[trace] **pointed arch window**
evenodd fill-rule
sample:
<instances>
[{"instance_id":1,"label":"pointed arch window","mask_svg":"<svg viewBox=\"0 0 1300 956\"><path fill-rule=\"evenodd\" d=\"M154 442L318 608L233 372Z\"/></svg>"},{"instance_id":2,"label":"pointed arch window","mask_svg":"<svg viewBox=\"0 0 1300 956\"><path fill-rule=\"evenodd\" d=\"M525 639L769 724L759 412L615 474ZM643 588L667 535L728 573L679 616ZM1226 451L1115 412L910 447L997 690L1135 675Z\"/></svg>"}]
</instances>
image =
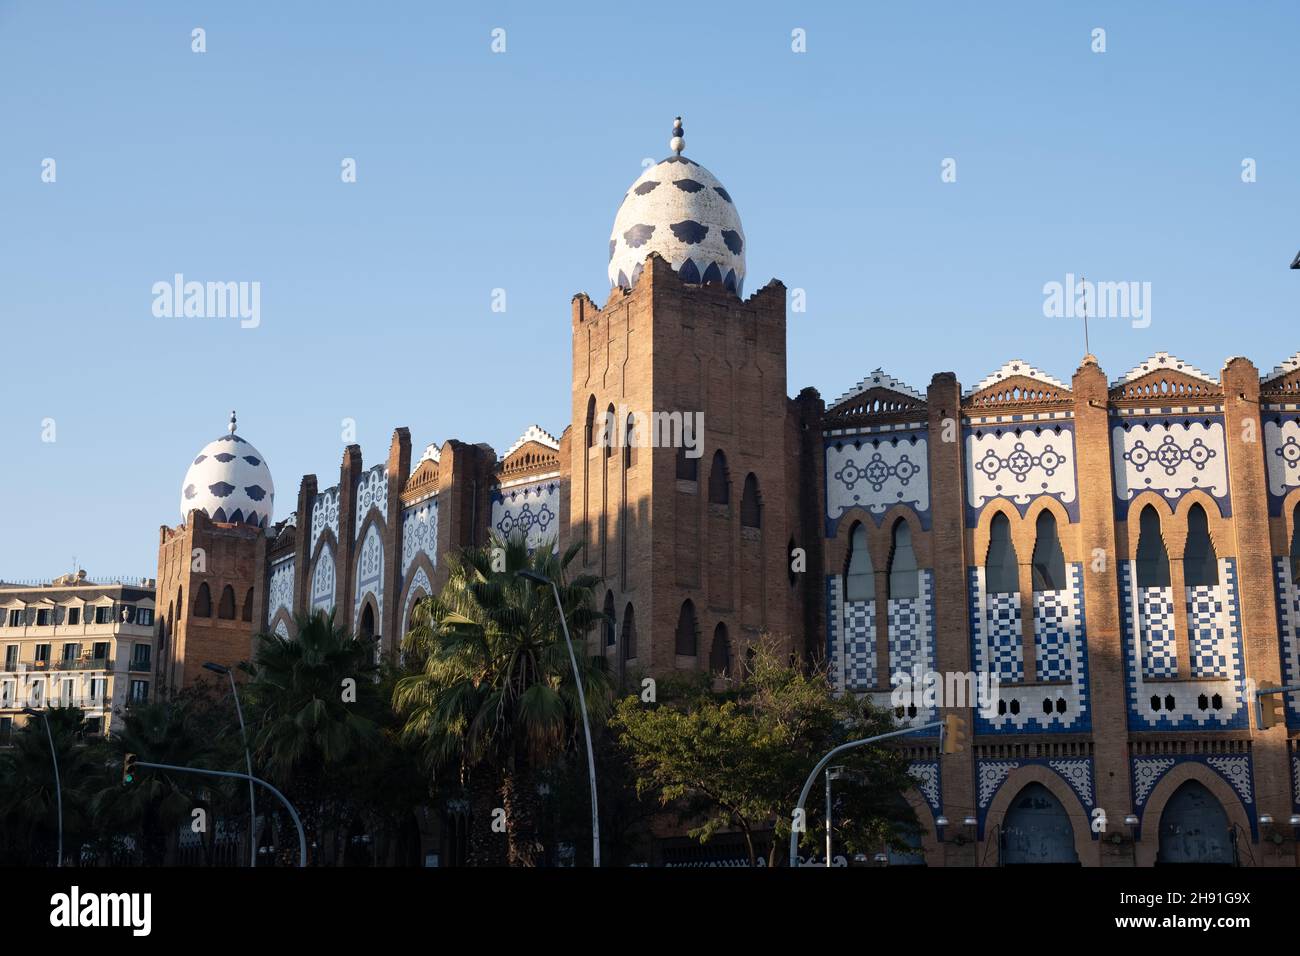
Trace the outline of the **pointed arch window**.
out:
<instances>
[{"instance_id":1,"label":"pointed arch window","mask_svg":"<svg viewBox=\"0 0 1300 956\"><path fill-rule=\"evenodd\" d=\"M635 659L637 655L636 630L634 608L629 602L626 606L622 626L622 642L621 655L624 662Z\"/></svg>"},{"instance_id":2,"label":"pointed arch window","mask_svg":"<svg viewBox=\"0 0 1300 956\"><path fill-rule=\"evenodd\" d=\"M697 652L697 639L696 616L692 601L687 599L683 604L680 611L675 636L675 653L680 656L695 656Z\"/></svg>"},{"instance_id":3,"label":"pointed arch window","mask_svg":"<svg viewBox=\"0 0 1300 956\"><path fill-rule=\"evenodd\" d=\"M613 455L617 430L616 415L614 405L611 403L607 408L605 415L605 419L603 431L603 439L605 447L605 457L608 458Z\"/></svg>"},{"instance_id":4,"label":"pointed arch window","mask_svg":"<svg viewBox=\"0 0 1300 956\"><path fill-rule=\"evenodd\" d=\"M846 563L845 580L845 601L864 601L873 600L875 596L875 587L874 572L869 551L866 527L860 522L856 522L851 530L848 559Z\"/></svg>"},{"instance_id":5,"label":"pointed arch window","mask_svg":"<svg viewBox=\"0 0 1300 956\"><path fill-rule=\"evenodd\" d=\"M727 629L725 623L719 622L715 629L710 655L709 666L711 673L725 677L730 677L731 656Z\"/></svg>"},{"instance_id":6,"label":"pointed arch window","mask_svg":"<svg viewBox=\"0 0 1300 956\"><path fill-rule=\"evenodd\" d=\"M1037 592L1062 590L1065 586L1065 565L1063 551L1059 540L1056 517L1049 510L1042 510L1036 521L1036 536L1032 559L1032 574L1033 590Z\"/></svg>"},{"instance_id":7,"label":"pointed arch window","mask_svg":"<svg viewBox=\"0 0 1300 956\"><path fill-rule=\"evenodd\" d=\"M1004 513L1000 512L993 517L990 527L990 536L985 568L985 581L986 593L1015 593L1019 591L1018 560L1014 544L1011 538L1011 529L1009 520Z\"/></svg>"},{"instance_id":8,"label":"pointed arch window","mask_svg":"<svg viewBox=\"0 0 1300 956\"><path fill-rule=\"evenodd\" d=\"M212 611L210 592L209 586L207 582L202 582L197 590L194 605L194 615L197 617L211 617Z\"/></svg>"},{"instance_id":9,"label":"pointed arch window","mask_svg":"<svg viewBox=\"0 0 1300 956\"><path fill-rule=\"evenodd\" d=\"M892 533L891 551L889 560L888 599L916 598L919 594L919 573L917 561L912 541L912 531L907 521L901 518L895 523Z\"/></svg>"},{"instance_id":10,"label":"pointed arch window","mask_svg":"<svg viewBox=\"0 0 1300 956\"><path fill-rule=\"evenodd\" d=\"M741 513L741 526L756 529L761 528L761 506L756 475L751 472L746 477L742 492Z\"/></svg>"},{"instance_id":11,"label":"pointed arch window","mask_svg":"<svg viewBox=\"0 0 1300 956\"><path fill-rule=\"evenodd\" d=\"M602 623L605 647L614 647L617 642L617 634L615 616L615 605L612 591L607 591L604 601L603 610L605 617Z\"/></svg>"},{"instance_id":12,"label":"pointed arch window","mask_svg":"<svg viewBox=\"0 0 1300 956\"><path fill-rule=\"evenodd\" d=\"M253 609L254 589L250 587L247 591L242 607L241 618L243 622L252 622L253 618Z\"/></svg>"},{"instance_id":13,"label":"pointed arch window","mask_svg":"<svg viewBox=\"0 0 1300 956\"><path fill-rule=\"evenodd\" d=\"M722 451L718 449L713 458L709 478L709 504L729 505L729 481L725 456Z\"/></svg>"},{"instance_id":14,"label":"pointed arch window","mask_svg":"<svg viewBox=\"0 0 1300 956\"><path fill-rule=\"evenodd\" d=\"M632 414L629 414L627 418L624 433L624 447L623 451L624 465L625 469L630 468L635 464L635 455L634 451L636 436L635 422Z\"/></svg>"},{"instance_id":15,"label":"pointed arch window","mask_svg":"<svg viewBox=\"0 0 1300 956\"><path fill-rule=\"evenodd\" d=\"M1170 586L1170 575L1168 554L1161 533L1161 524L1159 515L1154 506L1148 505L1143 508L1139 518L1139 538L1136 559L1137 588L1164 588Z\"/></svg>"},{"instance_id":16,"label":"pointed arch window","mask_svg":"<svg viewBox=\"0 0 1300 956\"><path fill-rule=\"evenodd\" d=\"M235 619L235 597L233 587L228 584L223 588L218 609L218 618L221 619L231 620Z\"/></svg>"},{"instance_id":17,"label":"pointed arch window","mask_svg":"<svg viewBox=\"0 0 1300 956\"><path fill-rule=\"evenodd\" d=\"M1208 528L1208 517L1203 507L1198 503L1190 507L1188 515L1188 532L1184 552L1184 582L1187 587L1210 586L1219 584L1217 556Z\"/></svg>"},{"instance_id":18,"label":"pointed arch window","mask_svg":"<svg viewBox=\"0 0 1300 956\"><path fill-rule=\"evenodd\" d=\"M595 415L596 401L593 394L589 399L587 406L584 435L585 443L585 447L589 449L592 447L595 439Z\"/></svg>"}]
</instances>

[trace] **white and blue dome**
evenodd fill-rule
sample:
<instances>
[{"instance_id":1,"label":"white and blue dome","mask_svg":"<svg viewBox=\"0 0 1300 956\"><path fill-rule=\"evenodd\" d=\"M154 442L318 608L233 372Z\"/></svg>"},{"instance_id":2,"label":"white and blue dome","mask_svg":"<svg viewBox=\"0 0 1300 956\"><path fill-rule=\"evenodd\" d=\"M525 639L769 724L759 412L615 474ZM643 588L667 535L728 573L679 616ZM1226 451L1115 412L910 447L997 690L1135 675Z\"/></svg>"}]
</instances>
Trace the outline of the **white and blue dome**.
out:
<instances>
[{"instance_id":1,"label":"white and blue dome","mask_svg":"<svg viewBox=\"0 0 1300 956\"><path fill-rule=\"evenodd\" d=\"M267 527L273 514L274 489L270 470L260 452L235 432L236 420L232 411L228 433L207 444L194 459L184 478L180 505L183 520L194 510L202 510L214 521Z\"/></svg>"},{"instance_id":2,"label":"white and blue dome","mask_svg":"<svg viewBox=\"0 0 1300 956\"><path fill-rule=\"evenodd\" d=\"M663 257L684 281L696 283L715 282L742 296L745 271L745 238L739 215L729 193L707 169L681 155L684 138L679 116L670 145L676 154L645 171L632 185L619 208L609 242L609 275L611 286L631 288L640 276L647 256L654 251Z\"/></svg>"}]
</instances>

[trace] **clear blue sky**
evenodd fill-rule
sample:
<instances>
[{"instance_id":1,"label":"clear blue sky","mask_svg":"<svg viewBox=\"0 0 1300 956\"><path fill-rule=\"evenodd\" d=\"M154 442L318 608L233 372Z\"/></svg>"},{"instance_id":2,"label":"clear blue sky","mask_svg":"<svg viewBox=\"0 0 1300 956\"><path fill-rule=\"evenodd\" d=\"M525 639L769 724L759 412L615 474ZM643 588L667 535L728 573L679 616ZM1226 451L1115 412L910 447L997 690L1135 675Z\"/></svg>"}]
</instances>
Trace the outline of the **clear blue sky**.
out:
<instances>
[{"instance_id":1,"label":"clear blue sky","mask_svg":"<svg viewBox=\"0 0 1300 956\"><path fill-rule=\"evenodd\" d=\"M409 425L416 446L453 437L505 448L533 421L558 434L569 416L569 297L581 290L604 302L608 230L643 157L665 157L673 115L684 115L689 155L713 170L735 198L748 236L748 291L775 277L807 291L808 312L789 317L789 393L813 384L830 400L878 365L922 389L934 371L953 370L967 386L1015 356L1068 380L1084 351L1078 322L1044 319L1042 285L1066 275L1152 282L1151 327L1094 322L1091 345L1112 379L1155 351L1168 350L1214 374L1233 353L1268 368L1300 348L1300 274L1285 268L1300 244L1300 4L1288 3L712 3L675 7L617 4L0 2L0 310L4 334L0 436L0 578L61 574L76 556L92 577L154 574L158 525L178 523L179 488L188 462L238 408L242 433L266 455L277 483L277 518L293 510L302 473L336 481L342 418L354 418L367 463L383 458L394 426ZM261 324L153 317L151 285L179 271L191 279L261 282ZM357 159L358 183L340 183L342 158ZM940 183L943 158L957 159L957 183ZM207 53L190 52L193 27L207 30ZM1092 28L1106 28L1107 53L1090 51ZM492 28L505 28L507 53L490 52ZM806 29L808 53L791 53L793 28ZM57 184L40 182L45 157L57 160ZM1241 183L1244 157L1257 160L1258 182ZM507 312L491 312L492 289L507 290ZM56 421L56 442L41 441L45 418Z\"/></svg>"}]
</instances>

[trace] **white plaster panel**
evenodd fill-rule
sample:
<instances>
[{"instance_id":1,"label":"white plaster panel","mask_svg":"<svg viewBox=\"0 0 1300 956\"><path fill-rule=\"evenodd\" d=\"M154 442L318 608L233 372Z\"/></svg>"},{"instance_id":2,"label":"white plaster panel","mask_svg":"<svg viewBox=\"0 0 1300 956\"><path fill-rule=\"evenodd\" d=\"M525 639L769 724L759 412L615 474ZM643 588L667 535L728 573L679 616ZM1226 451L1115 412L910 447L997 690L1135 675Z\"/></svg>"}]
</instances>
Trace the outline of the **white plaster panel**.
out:
<instances>
[{"instance_id":1,"label":"white plaster panel","mask_svg":"<svg viewBox=\"0 0 1300 956\"><path fill-rule=\"evenodd\" d=\"M1217 498L1227 497L1227 461L1222 423L1215 421L1144 422L1131 420L1127 428L1117 425L1112 427L1112 459L1115 476L1115 491L1120 500L1129 501L1145 490L1154 490L1169 499L1176 499L1189 490L1200 489Z\"/></svg>"},{"instance_id":2,"label":"white plaster panel","mask_svg":"<svg viewBox=\"0 0 1300 956\"><path fill-rule=\"evenodd\" d=\"M320 538L327 529L333 532L335 540L338 541L339 503L339 492L336 486L316 495L312 505L310 554L314 554Z\"/></svg>"},{"instance_id":3,"label":"white plaster panel","mask_svg":"<svg viewBox=\"0 0 1300 956\"><path fill-rule=\"evenodd\" d=\"M927 438L918 435L894 439L862 440L859 445L847 441L840 448L833 445L826 447L827 518L835 519L854 507L861 507L876 515L882 515L895 504L909 504L918 512L929 511L928 447Z\"/></svg>"},{"instance_id":4,"label":"white plaster panel","mask_svg":"<svg viewBox=\"0 0 1300 956\"><path fill-rule=\"evenodd\" d=\"M425 554L435 568L437 564L438 503L436 499L430 499L403 510L402 517L402 566L403 580L411 573L412 564L421 553Z\"/></svg>"},{"instance_id":5,"label":"white plaster panel","mask_svg":"<svg viewBox=\"0 0 1300 956\"><path fill-rule=\"evenodd\" d=\"M1023 428L1018 435L1013 431L1003 431L1000 435L991 430L968 434L965 440L968 504L976 510L996 497L1005 496L1018 505L1025 505L1038 495L1049 494L1068 505L1076 499L1073 430L1044 428L1041 432Z\"/></svg>"},{"instance_id":6,"label":"white plaster panel","mask_svg":"<svg viewBox=\"0 0 1300 956\"><path fill-rule=\"evenodd\" d=\"M356 527L354 533L359 534L366 516L372 506L378 509L381 515L387 520L388 495L388 477L385 465L377 465L362 476L357 489Z\"/></svg>"},{"instance_id":7,"label":"white plaster panel","mask_svg":"<svg viewBox=\"0 0 1300 956\"><path fill-rule=\"evenodd\" d=\"M1281 422L1264 421L1265 458L1269 491L1275 496L1283 497L1292 489L1300 486L1300 420L1288 419Z\"/></svg>"}]
</instances>

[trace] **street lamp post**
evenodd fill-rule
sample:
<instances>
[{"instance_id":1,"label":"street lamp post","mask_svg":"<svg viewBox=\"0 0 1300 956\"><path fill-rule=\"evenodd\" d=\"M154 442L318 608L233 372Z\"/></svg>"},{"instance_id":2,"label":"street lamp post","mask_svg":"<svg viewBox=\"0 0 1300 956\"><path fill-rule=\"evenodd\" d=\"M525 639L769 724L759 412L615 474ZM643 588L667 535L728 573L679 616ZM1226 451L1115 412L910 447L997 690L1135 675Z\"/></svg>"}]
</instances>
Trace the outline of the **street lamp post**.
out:
<instances>
[{"instance_id":1,"label":"street lamp post","mask_svg":"<svg viewBox=\"0 0 1300 956\"><path fill-rule=\"evenodd\" d=\"M843 775L844 767L827 767L825 771L825 786L826 808L825 822L826 832L826 865L829 869L832 865L832 850L833 830L832 815L833 811L832 802L832 789L831 784L832 780Z\"/></svg>"},{"instance_id":2,"label":"street lamp post","mask_svg":"<svg viewBox=\"0 0 1300 956\"><path fill-rule=\"evenodd\" d=\"M834 757L841 753L879 741L945 726L945 722L941 720L932 722L845 743L834 748L823 757L812 770L805 782L792 815L789 855L791 867L798 867L798 836L802 832L803 810L809 793L817 775L823 771Z\"/></svg>"},{"instance_id":3,"label":"street lamp post","mask_svg":"<svg viewBox=\"0 0 1300 956\"><path fill-rule=\"evenodd\" d=\"M267 781L247 774L228 771L221 771L142 761L136 761L134 767L151 768L177 772L229 778L246 779L260 784L270 790L285 806L297 830L299 839L299 868L307 867L307 845L304 831L299 815L294 807L284 794Z\"/></svg>"},{"instance_id":4,"label":"street lamp post","mask_svg":"<svg viewBox=\"0 0 1300 956\"><path fill-rule=\"evenodd\" d=\"M44 710L38 711L30 707L25 707L22 712L29 717L41 717L44 723L50 748L56 786L56 797L58 816L58 855L56 861L56 867L61 867L63 858L63 820L60 778L56 752L48 717Z\"/></svg>"},{"instance_id":5,"label":"street lamp post","mask_svg":"<svg viewBox=\"0 0 1300 956\"><path fill-rule=\"evenodd\" d=\"M558 587L554 580L529 570L520 570L518 575L536 584L544 586L549 585L552 591L561 623L577 687L585 735L591 797L591 809L593 864L595 868L600 868L600 846L596 781L592 740L584 694L583 685L571 639Z\"/></svg>"},{"instance_id":6,"label":"street lamp post","mask_svg":"<svg viewBox=\"0 0 1300 956\"><path fill-rule=\"evenodd\" d=\"M253 782L251 758L242 710L232 668L212 662L206 662L202 666L208 670L228 677L235 703L245 751L250 801L250 867L256 868L257 858L257 844L255 800L255 794Z\"/></svg>"}]
</instances>

